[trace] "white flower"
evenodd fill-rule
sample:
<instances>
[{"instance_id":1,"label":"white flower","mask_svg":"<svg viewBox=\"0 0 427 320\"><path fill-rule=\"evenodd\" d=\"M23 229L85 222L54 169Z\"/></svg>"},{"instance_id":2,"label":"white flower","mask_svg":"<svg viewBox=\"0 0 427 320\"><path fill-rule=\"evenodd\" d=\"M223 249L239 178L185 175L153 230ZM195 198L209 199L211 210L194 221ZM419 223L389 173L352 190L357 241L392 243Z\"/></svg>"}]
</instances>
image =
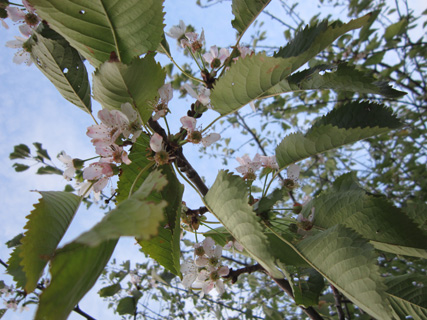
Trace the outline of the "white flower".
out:
<instances>
[{"instance_id":1,"label":"white flower","mask_svg":"<svg viewBox=\"0 0 427 320\"><path fill-rule=\"evenodd\" d=\"M264 167L269 168L277 170L279 169L279 167L276 160L276 156L260 156L260 159L262 163L263 168Z\"/></svg>"},{"instance_id":2,"label":"white flower","mask_svg":"<svg viewBox=\"0 0 427 320\"><path fill-rule=\"evenodd\" d=\"M194 260L190 259L191 260L186 260L181 266L181 271L184 276L182 280L182 283L185 288L189 289L192 285L193 283L196 279L198 275L198 267L195 265Z\"/></svg>"},{"instance_id":3,"label":"white flower","mask_svg":"<svg viewBox=\"0 0 427 320\"><path fill-rule=\"evenodd\" d=\"M112 167L109 163L103 162L98 162L92 164L88 167L83 170L83 179L91 181L97 181L93 185L93 192L101 192L105 187L108 184L109 178L113 176L114 174Z\"/></svg>"},{"instance_id":4,"label":"white flower","mask_svg":"<svg viewBox=\"0 0 427 320\"><path fill-rule=\"evenodd\" d=\"M180 20L178 25L173 26L169 31L169 32L165 33L170 37L179 40L185 35L186 27L185 23L181 20Z\"/></svg>"},{"instance_id":5,"label":"white flower","mask_svg":"<svg viewBox=\"0 0 427 320\"><path fill-rule=\"evenodd\" d=\"M210 51L210 52L205 53L203 56L204 60L213 68L218 68L223 65L225 61L230 55L230 54L229 50L225 48L221 48L219 52L217 46L211 46Z\"/></svg>"},{"instance_id":6,"label":"white flower","mask_svg":"<svg viewBox=\"0 0 427 320\"><path fill-rule=\"evenodd\" d=\"M96 149L96 153L98 154L102 157L102 161L105 162L112 162L130 164L131 162L126 151L122 147L117 145L117 144L112 143L114 144L103 146L97 146Z\"/></svg>"},{"instance_id":7,"label":"white flower","mask_svg":"<svg viewBox=\"0 0 427 320\"><path fill-rule=\"evenodd\" d=\"M25 63L28 67L32 64L31 57L30 53L25 50L24 47L24 43L29 39L23 37L15 36L15 40L11 40L6 42L6 46L10 48L19 49L15 54L13 60L14 63L19 64Z\"/></svg>"},{"instance_id":8,"label":"white flower","mask_svg":"<svg viewBox=\"0 0 427 320\"><path fill-rule=\"evenodd\" d=\"M123 124L123 130L122 135L123 133L124 138L128 139L132 133L132 137L131 142L135 142L142 132L142 125L138 116L137 112L132 106L129 102L127 102L121 105L121 107L122 113L127 117L128 121Z\"/></svg>"},{"instance_id":9,"label":"white flower","mask_svg":"<svg viewBox=\"0 0 427 320\"><path fill-rule=\"evenodd\" d=\"M208 134L207 136L203 137L201 132L197 130L196 129L197 120L195 118L187 116L183 116L180 120L182 124L182 126L187 132L187 140L190 142L197 144L201 142L204 147L208 147L209 146L213 143L217 141L221 138L220 134L214 133Z\"/></svg>"},{"instance_id":10,"label":"white flower","mask_svg":"<svg viewBox=\"0 0 427 320\"><path fill-rule=\"evenodd\" d=\"M181 45L183 48L188 47L192 50L193 54L194 53L198 51L203 47L203 43L205 39L204 37L204 33L203 29L200 36L200 38L198 34L193 32L185 33L185 37L188 39L182 39L181 41Z\"/></svg>"},{"instance_id":11,"label":"white flower","mask_svg":"<svg viewBox=\"0 0 427 320\"><path fill-rule=\"evenodd\" d=\"M14 289L13 285L9 286L8 285L4 285L4 286L1 290L0 288L0 293L1 291L3 295L4 294L5 297L7 297L11 294L13 294L14 290Z\"/></svg>"},{"instance_id":12,"label":"white flower","mask_svg":"<svg viewBox=\"0 0 427 320\"><path fill-rule=\"evenodd\" d=\"M236 61L240 58L242 58L242 59L253 54L253 50L248 47L244 46L242 46L238 45L237 48L239 50L240 54L240 56L233 59L235 61Z\"/></svg>"},{"instance_id":13,"label":"white flower","mask_svg":"<svg viewBox=\"0 0 427 320\"><path fill-rule=\"evenodd\" d=\"M301 169L300 166L299 166L295 164L291 164L287 169L287 178L292 180L297 181L298 180Z\"/></svg>"},{"instance_id":14,"label":"white flower","mask_svg":"<svg viewBox=\"0 0 427 320\"><path fill-rule=\"evenodd\" d=\"M190 84L187 83L183 85L183 87L188 93L191 96L196 99L205 106L208 106L210 103L210 90L207 88L203 86L199 86L198 89L198 93L196 93Z\"/></svg>"},{"instance_id":15,"label":"white flower","mask_svg":"<svg viewBox=\"0 0 427 320\"><path fill-rule=\"evenodd\" d=\"M158 91L160 97L154 110L155 111L155 115L153 116L153 120L156 121L161 117L165 116L169 110L168 109L168 104L171 99L172 101L173 95L173 91L172 87L170 83L166 83L168 84L163 85Z\"/></svg>"},{"instance_id":16,"label":"white flower","mask_svg":"<svg viewBox=\"0 0 427 320\"><path fill-rule=\"evenodd\" d=\"M208 266L215 267L218 265L222 254L222 246L215 246L215 243L213 239L207 236L200 244L195 244L194 249L195 247L195 264L200 267ZM203 250L198 249L203 247ZM202 253L204 254L199 254Z\"/></svg>"},{"instance_id":17,"label":"white flower","mask_svg":"<svg viewBox=\"0 0 427 320\"><path fill-rule=\"evenodd\" d=\"M153 151L157 153L163 150L163 137L157 133L154 133L152 137L150 139L150 147L152 150Z\"/></svg>"},{"instance_id":18,"label":"white flower","mask_svg":"<svg viewBox=\"0 0 427 320\"><path fill-rule=\"evenodd\" d=\"M219 295L222 295L225 291L224 285L221 277L225 276L229 274L229 268L226 266L221 266L218 268L213 267L209 267L206 269L202 269L199 273L196 280L193 284L193 288L201 288L201 297L209 293L212 289L216 289Z\"/></svg>"},{"instance_id":19,"label":"white flower","mask_svg":"<svg viewBox=\"0 0 427 320\"><path fill-rule=\"evenodd\" d=\"M257 153L251 161L250 157L246 154L242 157L237 157L236 160L242 165L236 168L236 169L239 173L243 174L244 178L247 178L253 180L255 179L255 172L260 168L262 164L261 160L261 156Z\"/></svg>"},{"instance_id":20,"label":"white flower","mask_svg":"<svg viewBox=\"0 0 427 320\"><path fill-rule=\"evenodd\" d=\"M4 303L7 309L13 309L11 310L16 311L18 306L18 304L16 300L15 299L11 299L7 301L4 301Z\"/></svg>"},{"instance_id":21,"label":"white flower","mask_svg":"<svg viewBox=\"0 0 427 320\"><path fill-rule=\"evenodd\" d=\"M82 196L86 198L93 192L93 194L95 202L99 201L100 199L100 192L94 192L93 189L93 184L90 182L85 182L81 183L76 184L76 188L78 188L78 196Z\"/></svg>"},{"instance_id":22,"label":"white flower","mask_svg":"<svg viewBox=\"0 0 427 320\"><path fill-rule=\"evenodd\" d=\"M72 158L63 151L58 155L58 158L61 162L65 164L66 168L66 169L63 174L63 177L67 180L69 181L74 177L76 170L75 166L74 168L73 158Z\"/></svg>"}]
</instances>

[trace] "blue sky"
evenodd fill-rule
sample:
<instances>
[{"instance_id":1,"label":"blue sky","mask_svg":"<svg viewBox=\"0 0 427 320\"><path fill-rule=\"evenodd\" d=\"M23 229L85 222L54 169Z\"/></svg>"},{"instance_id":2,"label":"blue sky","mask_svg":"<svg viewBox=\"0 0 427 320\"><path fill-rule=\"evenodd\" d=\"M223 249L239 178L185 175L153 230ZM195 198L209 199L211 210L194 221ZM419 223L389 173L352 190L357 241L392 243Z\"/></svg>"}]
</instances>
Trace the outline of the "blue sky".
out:
<instances>
[{"instance_id":1,"label":"blue sky","mask_svg":"<svg viewBox=\"0 0 427 320\"><path fill-rule=\"evenodd\" d=\"M86 114L63 98L35 66L16 65L11 61L16 50L4 47L4 43L19 34L16 26L9 22L10 30L0 27L0 132L0 167L0 191L2 203L0 211L0 218L2 222L2 231L0 235L0 259L6 261L10 252L3 244L23 230L28 215L39 197L38 193L28 190L62 190L66 181L59 176L38 176L34 174L35 168L23 173L16 173L12 168L13 162L9 160L9 153L13 150L13 146L22 143L32 146L32 142L41 142L49 152L57 166L62 166L55 156L62 150L75 157L89 158L95 155L90 139L86 136L86 128L93 124L93 120ZM220 47L227 46L233 43L235 33L230 24L232 18L230 2L226 1L204 11L195 5L195 0L166 0L165 5L167 30L182 19L185 23L195 25L197 32L204 28L207 46L216 45ZM70 241L83 231L88 229L102 218L104 212L95 209L88 211L80 210L62 243ZM117 319L96 294L99 287L95 287L81 303L81 308L98 319ZM206 176L208 185L212 184L220 166L210 160L202 162L198 160L197 147L188 146L185 151L190 154L195 167ZM138 252L132 239L122 240L114 255L119 261L126 260L131 256L143 258L142 254ZM284 45L283 30L277 23L269 21L268 36L276 40L272 43ZM175 128L179 127L179 118L185 114L189 100L175 101L171 105L175 120ZM22 314L9 312L2 318L6 320L23 319L32 319L33 310ZM200 205L193 193L187 191L185 200L194 207ZM268 9L272 12L280 14L278 1L273 0ZM409 4L422 10L421 1L414 0ZM174 50L174 58L179 62L185 61L179 56L181 51ZM0 278L10 285L10 278L1 271ZM313 9L300 10L304 15L311 16ZM324 16L332 10L329 6L321 9ZM69 319L82 319L79 315L72 314ZM175 40L169 39L171 48L175 47ZM257 150L248 149L243 151L254 154ZM95 110L99 110L99 106L95 106Z\"/></svg>"}]
</instances>

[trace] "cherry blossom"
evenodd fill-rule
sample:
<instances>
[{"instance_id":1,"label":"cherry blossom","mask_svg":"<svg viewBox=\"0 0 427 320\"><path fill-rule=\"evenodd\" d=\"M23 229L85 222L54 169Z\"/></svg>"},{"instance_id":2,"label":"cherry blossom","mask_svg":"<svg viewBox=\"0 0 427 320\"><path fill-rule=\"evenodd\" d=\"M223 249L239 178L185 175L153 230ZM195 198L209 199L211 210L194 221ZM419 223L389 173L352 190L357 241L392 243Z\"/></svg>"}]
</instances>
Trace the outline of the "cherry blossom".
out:
<instances>
[{"instance_id":1,"label":"cherry blossom","mask_svg":"<svg viewBox=\"0 0 427 320\"><path fill-rule=\"evenodd\" d=\"M156 165L161 165L168 164L173 157L172 158L168 152L167 152L163 143L163 137L156 133L154 133L152 137L150 139L150 146L151 150L155 152L154 161L158 164Z\"/></svg>"},{"instance_id":2,"label":"cherry blossom","mask_svg":"<svg viewBox=\"0 0 427 320\"><path fill-rule=\"evenodd\" d=\"M197 120L195 118L187 116L183 116L180 120L184 129L187 130L187 140L190 142L197 144L201 142L204 147L208 147L209 146L213 143L217 141L221 138L220 134L214 133L208 134L207 136L203 137L201 132L197 130L196 129Z\"/></svg>"},{"instance_id":3,"label":"cherry blossom","mask_svg":"<svg viewBox=\"0 0 427 320\"><path fill-rule=\"evenodd\" d=\"M221 295L225 292L225 288L221 277L225 276L229 274L229 268L226 266L221 266L217 268L209 266L209 267L200 271L195 282L193 282L193 288L201 288L201 298L204 294L208 294L211 290L215 288L219 295Z\"/></svg>"},{"instance_id":4,"label":"cherry blossom","mask_svg":"<svg viewBox=\"0 0 427 320\"><path fill-rule=\"evenodd\" d=\"M253 50L248 47L244 46L242 46L238 45L237 48L239 51L240 52L240 56L232 59L235 61L236 61L240 58L242 58L242 59L253 54L254 52Z\"/></svg>"},{"instance_id":5,"label":"cherry blossom","mask_svg":"<svg viewBox=\"0 0 427 320\"><path fill-rule=\"evenodd\" d=\"M142 131L142 124L140 120L137 112L132 106L129 102L127 102L121 105L121 109L122 113L126 116L128 121L123 124L123 133L122 131L123 137L127 139L132 135L132 140L130 141L135 142L137 138L141 135Z\"/></svg>"},{"instance_id":6,"label":"cherry blossom","mask_svg":"<svg viewBox=\"0 0 427 320\"><path fill-rule=\"evenodd\" d=\"M198 93L195 92L191 85L187 83L188 84L184 84L183 87L190 95L191 96L196 99L205 106L208 106L210 103L210 90L207 88L203 86L199 86L198 89Z\"/></svg>"},{"instance_id":7,"label":"cherry blossom","mask_svg":"<svg viewBox=\"0 0 427 320\"><path fill-rule=\"evenodd\" d=\"M222 253L222 246L215 246L215 243L213 239L207 236L201 243L194 245L195 251L195 264L201 267L210 265L208 266L216 267L219 263ZM204 250L199 250L202 248Z\"/></svg>"},{"instance_id":8,"label":"cherry blossom","mask_svg":"<svg viewBox=\"0 0 427 320\"><path fill-rule=\"evenodd\" d=\"M83 170L83 179L91 181L97 181L93 185L93 192L101 192L105 187L108 183L110 177L114 175L113 169L111 164L104 162L98 162L92 164L88 167Z\"/></svg>"},{"instance_id":9,"label":"cherry blossom","mask_svg":"<svg viewBox=\"0 0 427 320\"><path fill-rule=\"evenodd\" d=\"M152 137L150 139L150 147L152 150L153 151L157 153L163 150L163 137L157 133L154 133Z\"/></svg>"},{"instance_id":10,"label":"cherry blossom","mask_svg":"<svg viewBox=\"0 0 427 320\"><path fill-rule=\"evenodd\" d=\"M204 60L212 67L210 68L218 68L223 65L225 61L230 55L230 53L228 49L224 48L221 48L218 52L218 48L215 46L211 46L210 51L210 52L205 53L203 56Z\"/></svg>"},{"instance_id":11,"label":"cherry blossom","mask_svg":"<svg viewBox=\"0 0 427 320\"><path fill-rule=\"evenodd\" d=\"M199 34L193 32L185 33L186 40L185 38L181 40L181 45L184 49L186 47L190 48L193 53L197 52L198 51L203 47L203 43L205 39L204 35L204 31L202 29L202 31L199 38Z\"/></svg>"},{"instance_id":12,"label":"cherry blossom","mask_svg":"<svg viewBox=\"0 0 427 320\"><path fill-rule=\"evenodd\" d=\"M185 36L186 27L185 23L181 20L180 20L178 25L173 26L166 34L170 37L175 39L180 40Z\"/></svg>"},{"instance_id":13,"label":"cherry blossom","mask_svg":"<svg viewBox=\"0 0 427 320\"><path fill-rule=\"evenodd\" d=\"M279 167L276 160L276 156L260 156L260 161L261 159L262 165L263 167L272 169L277 170L279 169Z\"/></svg>"},{"instance_id":14,"label":"cherry blossom","mask_svg":"<svg viewBox=\"0 0 427 320\"><path fill-rule=\"evenodd\" d=\"M160 117L164 117L167 113L169 111L167 106L168 106L169 101L172 100L173 96L173 91L172 87L170 83L166 83L168 84L163 85L158 91L160 97L154 110L156 114L152 117L154 121L157 121Z\"/></svg>"},{"instance_id":15,"label":"cherry blossom","mask_svg":"<svg viewBox=\"0 0 427 320\"><path fill-rule=\"evenodd\" d=\"M199 271L199 269L195 264L193 259L189 259L184 262L181 266L181 273L184 275L182 281L183 286L188 289L191 288L191 287L193 283L197 278Z\"/></svg>"},{"instance_id":16,"label":"cherry blossom","mask_svg":"<svg viewBox=\"0 0 427 320\"><path fill-rule=\"evenodd\" d=\"M14 299L7 300L9 301L4 301L4 305L5 305L7 309L13 309L11 310L16 311L18 306L18 304L16 300L16 299L12 298Z\"/></svg>"},{"instance_id":17,"label":"cherry blossom","mask_svg":"<svg viewBox=\"0 0 427 320\"><path fill-rule=\"evenodd\" d=\"M236 168L237 172L241 173L245 179L252 180L254 180L256 176L255 173L261 166L262 164L261 160L261 156L257 153L251 161L250 157L246 154L242 157L237 157L236 160L242 165Z\"/></svg>"},{"instance_id":18,"label":"cherry blossom","mask_svg":"<svg viewBox=\"0 0 427 320\"><path fill-rule=\"evenodd\" d=\"M18 36L14 36L16 40L11 40L6 42L6 46L10 48L16 49L20 49L15 54L13 60L14 63L19 64L25 63L28 67L32 64L31 57L30 53L25 49L25 44L28 39L23 37Z\"/></svg>"},{"instance_id":19,"label":"cherry blossom","mask_svg":"<svg viewBox=\"0 0 427 320\"><path fill-rule=\"evenodd\" d=\"M113 144L105 146L97 146L96 149L96 153L103 157L103 159L102 157L103 162L112 162L130 164L131 162L126 151L122 147L117 145L113 143Z\"/></svg>"},{"instance_id":20,"label":"cherry blossom","mask_svg":"<svg viewBox=\"0 0 427 320\"><path fill-rule=\"evenodd\" d=\"M300 171L301 170L300 166L299 166L295 164L291 164L287 169L287 179L284 179L283 181L283 185L286 189L291 190L295 189L298 185L297 181L299 177Z\"/></svg>"},{"instance_id":21,"label":"cherry blossom","mask_svg":"<svg viewBox=\"0 0 427 320\"><path fill-rule=\"evenodd\" d=\"M233 252L235 248L236 249L241 252L245 249L244 248L240 243L235 240L230 240L223 248L223 249L228 250L233 249Z\"/></svg>"},{"instance_id":22,"label":"cherry blossom","mask_svg":"<svg viewBox=\"0 0 427 320\"><path fill-rule=\"evenodd\" d=\"M74 176L76 171L76 168L74 167L73 158L68 155L63 151L58 155L58 159L66 166L66 170L64 171L63 176L66 180L70 181Z\"/></svg>"}]
</instances>

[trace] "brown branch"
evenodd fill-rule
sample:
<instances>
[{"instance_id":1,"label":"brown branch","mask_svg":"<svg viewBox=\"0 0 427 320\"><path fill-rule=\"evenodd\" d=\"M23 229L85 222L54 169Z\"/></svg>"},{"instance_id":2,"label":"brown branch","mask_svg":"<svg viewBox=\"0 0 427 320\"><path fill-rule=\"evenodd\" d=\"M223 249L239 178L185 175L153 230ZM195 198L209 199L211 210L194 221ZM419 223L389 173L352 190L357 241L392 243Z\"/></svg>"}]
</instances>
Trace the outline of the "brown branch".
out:
<instances>
[{"instance_id":1,"label":"brown branch","mask_svg":"<svg viewBox=\"0 0 427 320\"><path fill-rule=\"evenodd\" d=\"M78 305L72 310L88 320L97 320L80 309Z\"/></svg>"},{"instance_id":2,"label":"brown branch","mask_svg":"<svg viewBox=\"0 0 427 320\"><path fill-rule=\"evenodd\" d=\"M338 317L339 315L339 320L345 320L345 316L344 312L342 308L342 302L341 297L342 299L340 292L332 285L331 284L331 289L332 289L335 301L335 305L337 309Z\"/></svg>"},{"instance_id":3,"label":"brown branch","mask_svg":"<svg viewBox=\"0 0 427 320\"><path fill-rule=\"evenodd\" d=\"M262 271L264 270L262 266L259 264L254 264L256 265L249 266L235 270L234 270L231 268L228 275L223 277L224 278L228 279L231 278L231 283L233 284L237 282L239 275L246 273L250 274L256 271Z\"/></svg>"},{"instance_id":4,"label":"brown branch","mask_svg":"<svg viewBox=\"0 0 427 320\"><path fill-rule=\"evenodd\" d=\"M182 151L182 147L175 151L175 160L178 167L181 171L181 172L185 173L188 178L193 182L203 196L205 196L209 190L199 175L187 160Z\"/></svg>"}]
</instances>

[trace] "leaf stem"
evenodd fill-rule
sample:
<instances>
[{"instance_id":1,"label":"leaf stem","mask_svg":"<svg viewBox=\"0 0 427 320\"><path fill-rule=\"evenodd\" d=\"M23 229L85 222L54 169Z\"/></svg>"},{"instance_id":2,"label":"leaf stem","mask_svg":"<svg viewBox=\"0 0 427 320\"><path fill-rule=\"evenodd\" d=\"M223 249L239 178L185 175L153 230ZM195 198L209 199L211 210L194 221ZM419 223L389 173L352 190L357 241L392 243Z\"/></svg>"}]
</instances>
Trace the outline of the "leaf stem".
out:
<instances>
[{"instance_id":1,"label":"leaf stem","mask_svg":"<svg viewBox=\"0 0 427 320\"><path fill-rule=\"evenodd\" d=\"M184 174L182 174L182 173L177 166L176 162L174 162L174 164L175 168L178 173L192 188L197 192L201 199L203 199L203 197L201 193L199 191L192 183L189 179L186 178Z\"/></svg>"},{"instance_id":2,"label":"leaf stem","mask_svg":"<svg viewBox=\"0 0 427 320\"><path fill-rule=\"evenodd\" d=\"M201 131L202 134L206 131L217 121L224 116L222 115L221 115L216 118L207 126Z\"/></svg>"}]
</instances>

